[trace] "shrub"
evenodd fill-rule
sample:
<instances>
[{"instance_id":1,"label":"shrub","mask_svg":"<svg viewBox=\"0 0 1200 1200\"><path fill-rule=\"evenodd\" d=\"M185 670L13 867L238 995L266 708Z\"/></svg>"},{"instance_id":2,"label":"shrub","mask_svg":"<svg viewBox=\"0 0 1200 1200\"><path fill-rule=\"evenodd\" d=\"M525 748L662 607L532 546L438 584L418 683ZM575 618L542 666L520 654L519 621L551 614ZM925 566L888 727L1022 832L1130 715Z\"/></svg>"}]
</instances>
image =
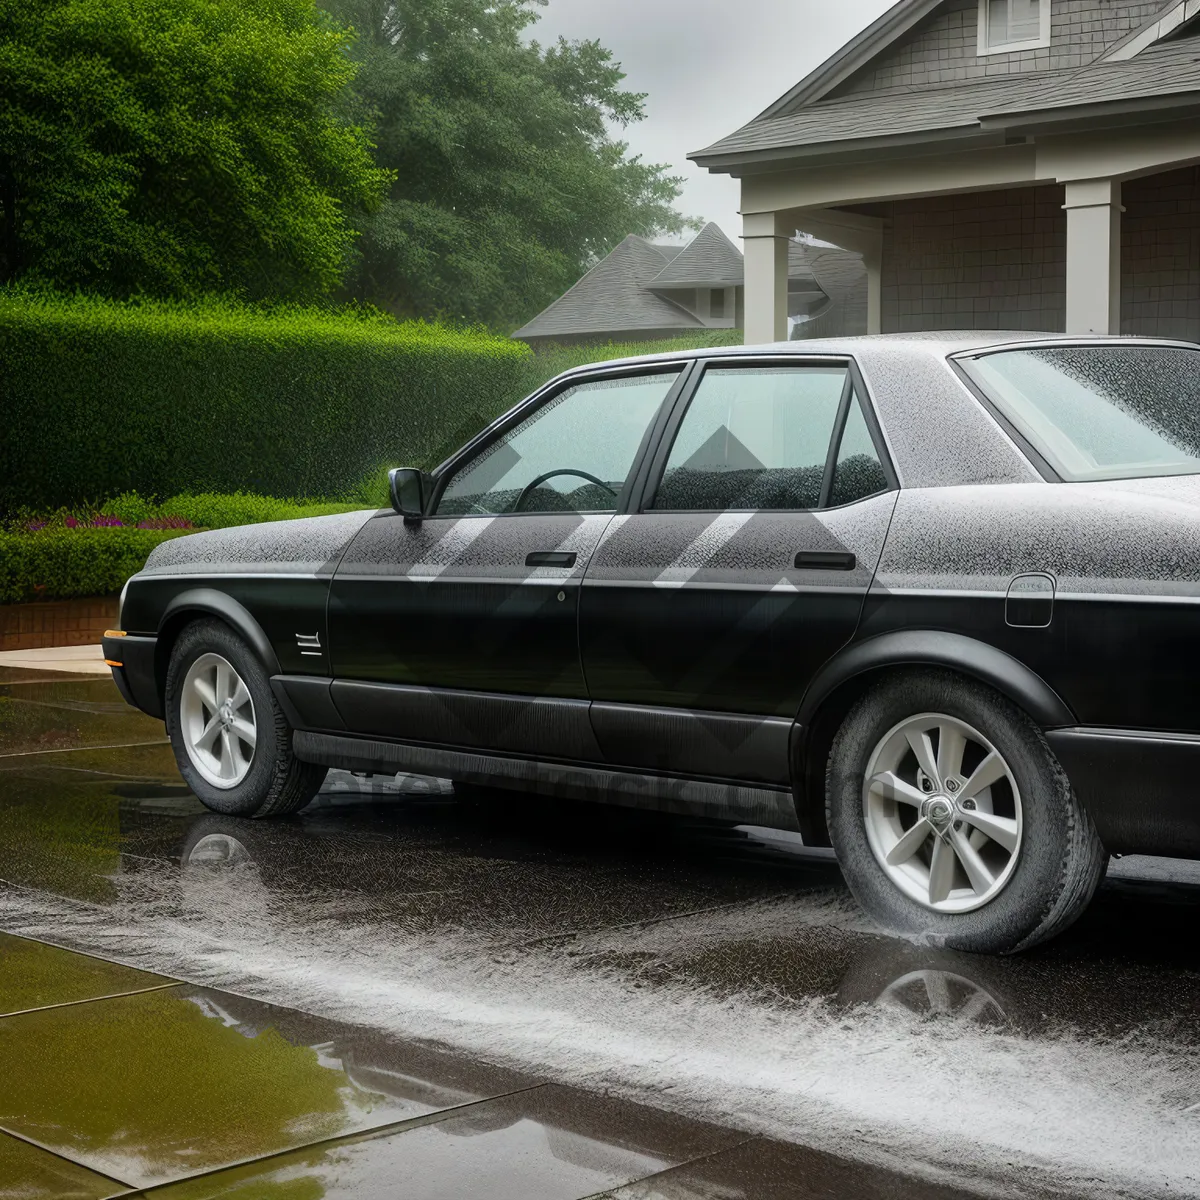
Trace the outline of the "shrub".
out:
<instances>
[{"instance_id":1,"label":"shrub","mask_svg":"<svg viewBox=\"0 0 1200 1200\"><path fill-rule=\"evenodd\" d=\"M4 397L4 435L0 447L0 512L25 507L48 509L133 490L145 496L250 490L267 494L325 498L349 495L367 474L383 464L433 465L464 438L525 393L532 356L527 347L496 336L417 322L399 323L373 311L301 309L263 311L226 304L122 303L11 291L0 294L0 392Z\"/></svg>"},{"instance_id":2,"label":"shrub","mask_svg":"<svg viewBox=\"0 0 1200 1200\"><path fill-rule=\"evenodd\" d=\"M187 531L89 527L83 528L48 527L36 533L0 532L0 603L82 596L112 594L119 591L128 577L140 570L151 550L161 542Z\"/></svg>"},{"instance_id":3,"label":"shrub","mask_svg":"<svg viewBox=\"0 0 1200 1200\"><path fill-rule=\"evenodd\" d=\"M338 503L305 503L243 493L179 495L157 504L131 491L96 506L82 506L46 514L19 512L0 533L0 603L106 594L119 591L128 577L140 570L152 548L161 542L201 528L218 528L346 511L362 505Z\"/></svg>"},{"instance_id":4,"label":"shrub","mask_svg":"<svg viewBox=\"0 0 1200 1200\"><path fill-rule=\"evenodd\" d=\"M553 347L534 354L526 345L487 333L418 322L401 323L375 311L355 308L258 310L215 300L201 304L123 303L10 289L0 292L0 393L4 398L0 462L0 514L75 508L101 496L190 496L189 506L171 511L197 525L232 524L290 516L248 492L384 504L386 468L397 465L434 466L491 420L551 377L573 366L617 357L740 341L740 331L721 331L660 342ZM241 495L239 520L216 519L205 497L215 492ZM112 506L91 511L135 523L153 518Z\"/></svg>"},{"instance_id":5,"label":"shrub","mask_svg":"<svg viewBox=\"0 0 1200 1200\"><path fill-rule=\"evenodd\" d=\"M609 343L568 346L551 344L537 351L530 377L541 383L568 369L594 362L644 355L714 347L743 345L743 332L739 329L716 330L669 339L634 343Z\"/></svg>"}]
</instances>

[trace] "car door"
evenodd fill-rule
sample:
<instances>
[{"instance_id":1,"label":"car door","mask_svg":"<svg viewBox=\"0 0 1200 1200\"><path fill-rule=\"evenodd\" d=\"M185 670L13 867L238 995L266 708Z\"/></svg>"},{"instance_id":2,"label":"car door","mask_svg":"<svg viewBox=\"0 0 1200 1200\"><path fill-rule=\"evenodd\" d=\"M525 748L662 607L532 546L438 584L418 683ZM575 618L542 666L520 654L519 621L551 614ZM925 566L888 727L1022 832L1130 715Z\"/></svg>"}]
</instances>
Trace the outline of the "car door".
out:
<instances>
[{"instance_id":1,"label":"car door","mask_svg":"<svg viewBox=\"0 0 1200 1200\"><path fill-rule=\"evenodd\" d=\"M882 548L895 500L895 482L858 376L850 360L789 358L780 360L711 361L678 398L631 514L613 519L587 569L581 600L581 648L595 734L607 760L616 765L781 784L789 779L788 745L792 721L815 670L852 637Z\"/></svg>"},{"instance_id":2,"label":"car door","mask_svg":"<svg viewBox=\"0 0 1200 1200\"><path fill-rule=\"evenodd\" d=\"M583 572L628 487L633 466L649 441L649 429L682 377L682 364L668 364L577 377L522 406L439 471L426 518L414 524L389 511L370 519L343 556L332 585L329 610L334 704L349 730L365 734L575 759L600 757L590 726L578 644L578 601Z\"/></svg>"}]
</instances>

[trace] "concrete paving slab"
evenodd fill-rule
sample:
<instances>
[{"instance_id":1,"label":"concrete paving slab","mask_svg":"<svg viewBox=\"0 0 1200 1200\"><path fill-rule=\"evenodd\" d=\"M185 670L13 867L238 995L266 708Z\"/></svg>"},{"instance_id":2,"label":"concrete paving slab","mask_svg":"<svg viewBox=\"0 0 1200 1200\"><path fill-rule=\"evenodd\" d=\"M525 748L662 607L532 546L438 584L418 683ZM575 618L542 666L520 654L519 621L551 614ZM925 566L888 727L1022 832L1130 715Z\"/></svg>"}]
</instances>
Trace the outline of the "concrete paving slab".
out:
<instances>
[{"instance_id":1,"label":"concrete paving slab","mask_svg":"<svg viewBox=\"0 0 1200 1200\"><path fill-rule=\"evenodd\" d=\"M145 1186L409 1119L446 1106L447 1096L398 1070L368 1072L364 1079L342 1058L356 1047L353 1028L208 990L184 986L34 1012L0 1019L0 1128L28 1139L81 1165L134 1186ZM513 1075L481 1065L470 1070L469 1086L452 1088L451 1102L501 1095L513 1089Z\"/></svg>"},{"instance_id":2,"label":"concrete paving slab","mask_svg":"<svg viewBox=\"0 0 1200 1200\"><path fill-rule=\"evenodd\" d=\"M181 785L171 749L166 744L113 750L100 748L0 758L0 880L29 888L45 889L80 900L103 900L112 896L122 867L120 815L124 792Z\"/></svg>"},{"instance_id":3,"label":"concrete paving slab","mask_svg":"<svg viewBox=\"0 0 1200 1200\"><path fill-rule=\"evenodd\" d=\"M0 684L16 684L45 681L47 674L42 670L23 667L0 666ZM55 672L53 677L60 680L71 679L92 679L96 677L96 673L90 670L83 672Z\"/></svg>"},{"instance_id":4,"label":"concrete paving slab","mask_svg":"<svg viewBox=\"0 0 1200 1200\"><path fill-rule=\"evenodd\" d=\"M729 1149L682 1165L593 1198L597 1200L695 1200L701 1198L751 1197L755 1200L959 1200L976 1200L979 1193L925 1179L912 1178L883 1168L865 1170L861 1164L802 1146L765 1139L751 1139Z\"/></svg>"},{"instance_id":5,"label":"concrete paving slab","mask_svg":"<svg viewBox=\"0 0 1200 1200\"><path fill-rule=\"evenodd\" d=\"M102 1200L121 1190L121 1185L4 1133L0 1133L0 1200Z\"/></svg>"},{"instance_id":6,"label":"concrete paving slab","mask_svg":"<svg viewBox=\"0 0 1200 1200\"><path fill-rule=\"evenodd\" d=\"M104 663L102 647L98 644L83 646L64 646L0 652L0 667L47 672L65 672L111 676L110 668Z\"/></svg>"},{"instance_id":7,"label":"concrete paving slab","mask_svg":"<svg viewBox=\"0 0 1200 1200\"><path fill-rule=\"evenodd\" d=\"M573 1200L733 1145L745 1135L569 1088L550 1085L485 1103L417 1128L301 1152L156 1190L156 1200L216 1200L220 1197L294 1194L320 1196L329 1200L403 1195L404 1200L459 1200L463 1197L485 1197L489 1200Z\"/></svg>"},{"instance_id":8,"label":"concrete paving slab","mask_svg":"<svg viewBox=\"0 0 1200 1200\"><path fill-rule=\"evenodd\" d=\"M1200 887L1192 866L1163 860L1119 861L1086 917L1054 943L1013 959L964 955L884 936L864 921L833 867L803 861L786 843L711 824L500 793L461 804L434 787L419 794L343 781L301 814L271 823L208 814L183 787L167 745L121 750L91 749L0 759L0 881L0 915L3 927L354 1024L335 1024L209 991L222 1036L301 1049L343 1082L339 1096L380 1095L407 1120L441 1123L445 1110L489 1091L473 1079L483 1059L586 1090L603 1084L628 1100L806 1146L701 1155L684 1167L646 1141L630 1151L667 1164L646 1177L647 1197L807 1196L797 1179L829 1183L816 1197L938 1196L932 1178L989 1194L1108 1196L1200 1195L1200 960L1195 933ZM254 1092L274 1060L241 1074L192 1030L184 1040L135 1025L113 1049L91 1053L119 1083L69 1079L57 1098L39 1099L44 1075L69 1074L71 1045L17 1058L44 1126L77 1094L99 1113L113 1098L130 1139L107 1129L106 1154L161 1147L172 1171L199 1146L218 1172L231 1160L210 1149L286 1144L267 1187L224 1173L195 1178L196 1194L248 1197L331 1195L406 1197L411 1179L431 1194L505 1196L456 1166L465 1138L439 1133L442 1155L352 1150L338 1167L330 1145L292 1151L283 1135L339 1127L329 1112L288 1117L272 1093L259 1120ZM532 1164L517 1196L562 1179L519 1148L493 1161ZM567 1180L601 1194L622 1188L619 1173ZM377 1140L402 1146L419 1129L388 1130ZM546 1154L549 1117L530 1138ZM597 1122L567 1131L604 1141ZM174 1083L175 1061L202 1078ZM0 1042L0 1077L13 1060ZM135 996L78 1008L133 1004Z\"/></svg>"},{"instance_id":9,"label":"concrete paving slab","mask_svg":"<svg viewBox=\"0 0 1200 1200\"><path fill-rule=\"evenodd\" d=\"M28 1010L139 991L170 984L175 981L163 976L145 972L51 945L0 933L0 1018Z\"/></svg>"},{"instance_id":10,"label":"concrete paving slab","mask_svg":"<svg viewBox=\"0 0 1200 1200\"><path fill-rule=\"evenodd\" d=\"M37 680L20 683L0 683L0 757L98 745L132 744L166 740L165 724L127 705L119 695L110 679L65 677L53 672L42 672Z\"/></svg>"}]
</instances>

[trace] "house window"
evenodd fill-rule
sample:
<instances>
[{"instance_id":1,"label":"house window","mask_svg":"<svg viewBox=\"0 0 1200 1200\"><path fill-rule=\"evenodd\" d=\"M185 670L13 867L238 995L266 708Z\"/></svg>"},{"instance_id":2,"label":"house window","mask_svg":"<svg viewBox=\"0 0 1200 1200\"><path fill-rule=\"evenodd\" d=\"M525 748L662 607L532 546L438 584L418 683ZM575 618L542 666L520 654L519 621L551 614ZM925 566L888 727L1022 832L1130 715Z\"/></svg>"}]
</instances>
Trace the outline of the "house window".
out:
<instances>
[{"instance_id":1,"label":"house window","mask_svg":"<svg viewBox=\"0 0 1200 1200\"><path fill-rule=\"evenodd\" d=\"M980 0L979 15L978 54L986 54L1017 51L1049 46L1050 40L1050 0Z\"/></svg>"},{"instance_id":2,"label":"house window","mask_svg":"<svg viewBox=\"0 0 1200 1200\"><path fill-rule=\"evenodd\" d=\"M710 298L709 313L711 318L724 318L725 314L725 290L722 288L712 288L710 291Z\"/></svg>"}]
</instances>

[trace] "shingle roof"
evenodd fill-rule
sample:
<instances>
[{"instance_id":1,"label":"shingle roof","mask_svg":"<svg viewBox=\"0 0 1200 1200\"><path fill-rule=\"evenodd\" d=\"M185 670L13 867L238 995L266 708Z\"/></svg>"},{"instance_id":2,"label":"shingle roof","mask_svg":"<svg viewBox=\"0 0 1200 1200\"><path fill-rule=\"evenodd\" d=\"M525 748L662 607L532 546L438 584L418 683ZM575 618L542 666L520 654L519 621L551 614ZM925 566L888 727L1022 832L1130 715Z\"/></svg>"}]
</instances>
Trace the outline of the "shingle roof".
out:
<instances>
[{"instance_id":1,"label":"shingle roof","mask_svg":"<svg viewBox=\"0 0 1200 1200\"><path fill-rule=\"evenodd\" d=\"M744 270L742 254L715 222L709 222L683 250L655 277L650 286L657 288L686 287L718 287L735 286L743 282Z\"/></svg>"},{"instance_id":2,"label":"shingle roof","mask_svg":"<svg viewBox=\"0 0 1200 1200\"><path fill-rule=\"evenodd\" d=\"M979 133L1033 114L1050 113L1063 120L1072 108L1102 104L1131 106L1161 99L1164 104L1200 104L1200 60L1194 42L1158 44L1129 60L1094 62L1082 68L992 78L967 84L929 87L909 92L893 92L818 102L762 115L723 139L689 156L703 165L719 166L723 161L756 152L827 146L859 139L899 138L905 135L945 133Z\"/></svg>"},{"instance_id":3,"label":"shingle roof","mask_svg":"<svg viewBox=\"0 0 1200 1200\"><path fill-rule=\"evenodd\" d=\"M703 323L681 308L645 287L667 266L668 258L661 250L637 235L628 235L609 255L594 266L562 296L511 336L522 339L576 336L645 330L686 330L704 328Z\"/></svg>"}]
</instances>

